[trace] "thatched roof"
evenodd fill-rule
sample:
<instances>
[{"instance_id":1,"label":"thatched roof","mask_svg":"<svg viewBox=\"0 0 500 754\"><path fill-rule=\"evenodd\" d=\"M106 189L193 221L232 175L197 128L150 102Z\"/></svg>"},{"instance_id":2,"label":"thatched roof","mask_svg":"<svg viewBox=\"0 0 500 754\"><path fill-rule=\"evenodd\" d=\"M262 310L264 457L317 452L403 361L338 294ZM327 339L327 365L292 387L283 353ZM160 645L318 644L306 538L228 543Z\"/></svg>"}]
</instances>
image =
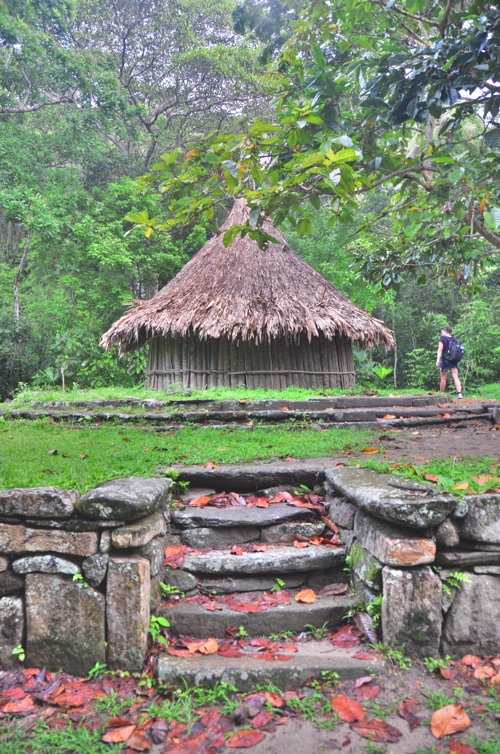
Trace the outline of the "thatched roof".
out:
<instances>
[{"instance_id":1,"label":"thatched roof","mask_svg":"<svg viewBox=\"0 0 500 754\"><path fill-rule=\"evenodd\" d=\"M266 219L263 230L279 243L269 243L267 251L261 251L255 241L240 236L227 248L223 246L222 235L229 226L245 224L248 216L248 209L244 200L238 199L221 229L221 234L210 239L167 285L149 300L142 302L123 316L102 336L100 344L108 349L117 343L122 354L141 345L154 336L169 334L183 336L190 330L203 339L221 337L262 340L282 336L294 338L305 332L310 338L322 332L330 340L337 334L343 334L364 348L379 345L390 348L393 344L392 334L382 323L354 305L319 274L289 249L280 233Z\"/></svg>"}]
</instances>

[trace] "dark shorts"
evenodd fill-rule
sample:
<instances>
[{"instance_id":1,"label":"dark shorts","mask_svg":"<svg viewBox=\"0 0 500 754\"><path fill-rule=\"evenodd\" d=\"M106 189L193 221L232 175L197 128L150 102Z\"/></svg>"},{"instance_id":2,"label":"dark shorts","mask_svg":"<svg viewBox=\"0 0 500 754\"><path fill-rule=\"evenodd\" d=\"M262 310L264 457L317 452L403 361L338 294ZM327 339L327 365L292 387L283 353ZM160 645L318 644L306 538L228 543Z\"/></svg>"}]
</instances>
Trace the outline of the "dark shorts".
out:
<instances>
[{"instance_id":1,"label":"dark shorts","mask_svg":"<svg viewBox=\"0 0 500 754\"><path fill-rule=\"evenodd\" d=\"M441 371L448 371L455 368L459 369L460 367L460 362L450 361L448 359L442 358L440 363L440 367Z\"/></svg>"}]
</instances>

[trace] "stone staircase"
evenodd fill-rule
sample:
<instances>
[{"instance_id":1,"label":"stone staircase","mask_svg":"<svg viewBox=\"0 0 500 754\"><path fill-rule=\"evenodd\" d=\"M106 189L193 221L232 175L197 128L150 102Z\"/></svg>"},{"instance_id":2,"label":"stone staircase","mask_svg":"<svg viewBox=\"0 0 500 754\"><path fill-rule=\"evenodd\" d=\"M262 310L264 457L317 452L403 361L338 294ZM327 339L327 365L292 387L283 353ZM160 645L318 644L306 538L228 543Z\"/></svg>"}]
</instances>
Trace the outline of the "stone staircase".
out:
<instances>
[{"instance_id":1,"label":"stone staircase","mask_svg":"<svg viewBox=\"0 0 500 754\"><path fill-rule=\"evenodd\" d=\"M185 593L185 598L167 597L156 612L169 621L171 634L202 639L229 640L239 628L248 639L273 636L288 632L296 637L312 626L334 631L346 623L345 618L357 600L347 593L348 575L345 570L346 548L325 524L328 506L308 509L283 502L269 503L268 507L238 505L227 507L189 507L190 500L216 491L193 488L183 501L187 506L172 511L170 539L185 547L182 564L175 568L167 568L163 576L164 583ZM351 678L365 673L370 662L351 657L357 650L347 651L333 647L328 641L308 641L296 643L296 651L283 662L271 662L246 655L236 658L216 655L181 658L161 654L157 672L161 681L174 682L181 676L193 684L225 680L243 689L256 682L270 682L294 686L309 677L320 675L323 670L330 670ZM291 493L294 486L258 490L257 497L266 496L269 501L277 493ZM316 599L311 605L296 601L294 596L303 589L313 589ZM330 533L332 544L312 544L309 538L322 538L325 533Z\"/></svg>"}]
</instances>

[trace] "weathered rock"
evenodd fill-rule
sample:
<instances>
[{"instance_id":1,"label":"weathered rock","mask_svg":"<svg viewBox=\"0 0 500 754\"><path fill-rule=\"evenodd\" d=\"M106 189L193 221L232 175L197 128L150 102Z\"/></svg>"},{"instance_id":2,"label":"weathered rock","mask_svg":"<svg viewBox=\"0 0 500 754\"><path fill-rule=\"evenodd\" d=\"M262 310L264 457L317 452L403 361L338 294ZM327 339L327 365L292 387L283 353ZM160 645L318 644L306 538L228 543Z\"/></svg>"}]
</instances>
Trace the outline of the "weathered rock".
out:
<instances>
[{"instance_id":1,"label":"weathered rock","mask_svg":"<svg viewBox=\"0 0 500 754\"><path fill-rule=\"evenodd\" d=\"M466 514L460 522L460 533L464 538L480 542L484 542L500 544L500 494L483 494L481 495L473 495L467 497L468 510Z\"/></svg>"},{"instance_id":2,"label":"weathered rock","mask_svg":"<svg viewBox=\"0 0 500 754\"><path fill-rule=\"evenodd\" d=\"M97 531L104 528L111 528L120 527L125 525L125 521L115 521L103 519L99 520L85 520L74 517L67 520L63 519L59 520L53 519L25 519L24 524L29 527L33 527L49 529L60 529L68 531L82 532L91 531Z\"/></svg>"},{"instance_id":3,"label":"weathered rock","mask_svg":"<svg viewBox=\"0 0 500 754\"><path fill-rule=\"evenodd\" d=\"M111 548L111 531L103 531L100 536L100 541L99 548L100 552L105 553L109 553Z\"/></svg>"},{"instance_id":4,"label":"weathered rock","mask_svg":"<svg viewBox=\"0 0 500 754\"><path fill-rule=\"evenodd\" d=\"M150 615L156 615L160 604L162 600L161 576L157 575L152 577L150 581Z\"/></svg>"},{"instance_id":5,"label":"weathered rock","mask_svg":"<svg viewBox=\"0 0 500 754\"><path fill-rule=\"evenodd\" d=\"M360 508L379 518L398 524L417 529L437 525L456 508L458 501L453 495L438 490L430 485L422 484L387 474L381 474L366 468L343 467L330 469L326 473L327 478L337 490Z\"/></svg>"},{"instance_id":6,"label":"weathered rock","mask_svg":"<svg viewBox=\"0 0 500 754\"><path fill-rule=\"evenodd\" d=\"M89 556L97 552L98 535L94 532L69 532L58 530L33 529L22 526L12 526L5 524L0 524L0 549L5 553L43 552L53 552L84 556Z\"/></svg>"},{"instance_id":7,"label":"weathered rock","mask_svg":"<svg viewBox=\"0 0 500 754\"><path fill-rule=\"evenodd\" d=\"M239 574L279 574L289 572L298 572L334 567L345 562L346 548L335 548L320 546L312 546L307 548L300 549L289 547L272 548L265 552L248 553L238 556L217 551L213 551L202 555L187 555L182 566L185 570L196 573Z\"/></svg>"},{"instance_id":8,"label":"weathered rock","mask_svg":"<svg viewBox=\"0 0 500 754\"><path fill-rule=\"evenodd\" d=\"M19 574L25 574L34 572L43 573L72 575L80 573L80 567L74 562L52 555L36 555L15 560L12 565L14 571Z\"/></svg>"},{"instance_id":9,"label":"weathered rock","mask_svg":"<svg viewBox=\"0 0 500 754\"><path fill-rule=\"evenodd\" d=\"M270 591L276 584L276 578L271 576L264 576L246 577L229 577L225 579L200 581L199 585L200 591L204 594L227 594L257 591ZM285 582L285 589L298 587L304 583L307 575L294 573L292 574L283 574L279 577Z\"/></svg>"},{"instance_id":10,"label":"weathered rock","mask_svg":"<svg viewBox=\"0 0 500 754\"><path fill-rule=\"evenodd\" d=\"M112 547L119 549L125 549L135 547L141 547L147 544L155 537L164 535L166 532L166 523L162 513L157 513L135 522L133 524L112 531L111 538Z\"/></svg>"},{"instance_id":11,"label":"weathered rock","mask_svg":"<svg viewBox=\"0 0 500 754\"><path fill-rule=\"evenodd\" d=\"M135 556L126 557L111 556L108 567L106 610L108 637L108 653L109 665L113 668L136 673L141 670L146 651L150 617L150 565L148 560Z\"/></svg>"},{"instance_id":12,"label":"weathered rock","mask_svg":"<svg viewBox=\"0 0 500 754\"><path fill-rule=\"evenodd\" d=\"M297 489L297 485L277 485L262 489L257 491L256 495L259 496L273 498L277 493L283 492L294 493Z\"/></svg>"},{"instance_id":13,"label":"weathered rock","mask_svg":"<svg viewBox=\"0 0 500 754\"><path fill-rule=\"evenodd\" d=\"M436 529L435 534L437 543L447 546L453 547L458 545L460 541L460 532L458 524L454 520L447 518L440 523Z\"/></svg>"},{"instance_id":14,"label":"weathered rock","mask_svg":"<svg viewBox=\"0 0 500 754\"><path fill-rule=\"evenodd\" d=\"M138 554L143 557L149 560L151 577L157 576L163 564L165 545L165 537L156 537L147 544L139 549Z\"/></svg>"},{"instance_id":15,"label":"weathered rock","mask_svg":"<svg viewBox=\"0 0 500 754\"><path fill-rule=\"evenodd\" d=\"M346 529L339 526L339 537L344 544L349 551L356 540L356 538L353 529Z\"/></svg>"},{"instance_id":16,"label":"weathered rock","mask_svg":"<svg viewBox=\"0 0 500 754\"><path fill-rule=\"evenodd\" d=\"M352 580L351 578L352 589L357 601L363 603L367 605L374 601L380 597L380 593L375 591L369 587L360 579L353 575Z\"/></svg>"},{"instance_id":17,"label":"weathered rock","mask_svg":"<svg viewBox=\"0 0 500 754\"><path fill-rule=\"evenodd\" d=\"M103 595L89 587L84 587L81 582L74 582L66 576L34 573L26 575L27 663L29 667L43 667L56 672L61 669L68 673L78 676L86 676L96 662L105 663L105 600Z\"/></svg>"},{"instance_id":18,"label":"weathered rock","mask_svg":"<svg viewBox=\"0 0 500 754\"><path fill-rule=\"evenodd\" d=\"M78 502L76 508L79 515L85 518L96 519L122 519L126 521L136 520L155 512L160 506L166 503L171 483L170 479L130 477L110 481L84 495Z\"/></svg>"},{"instance_id":19,"label":"weathered rock","mask_svg":"<svg viewBox=\"0 0 500 754\"><path fill-rule=\"evenodd\" d=\"M0 597L13 595L18 593L24 589L24 578L9 571L0 572Z\"/></svg>"},{"instance_id":20,"label":"weathered rock","mask_svg":"<svg viewBox=\"0 0 500 754\"><path fill-rule=\"evenodd\" d=\"M260 535L260 529L250 526L244 527L206 528L189 529L182 532L181 536L181 540L184 544L197 549L204 549L209 548L220 549L224 549L234 544L238 544L250 542L258 540Z\"/></svg>"},{"instance_id":21,"label":"weathered rock","mask_svg":"<svg viewBox=\"0 0 500 754\"><path fill-rule=\"evenodd\" d=\"M451 516L456 519L462 519L466 515L468 510L468 506L466 498L462 498L459 502L454 511L452 512Z\"/></svg>"},{"instance_id":22,"label":"weathered rock","mask_svg":"<svg viewBox=\"0 0 500 754\"><path fill-rule=\"evenodd\" d=\"M58 517L63 518L71 516L74 511L75 505L79 494L74 490L66 490L53 487L41 487L39 488L20 488L0 490L0 514L9 516L9 515L38 518L47 518Z\"/></svg>"},{"instance_id":23,"label":"weathered rock","mask_svg":"<svg viewBox=\"0 0 500 754\"><path fill-rule=\"evenodd\" d=\"M22 597L3 597L0 601L0 663L5 670L15 669L19 669L21 665L19 658L12 654L12 650L24 642L24 607Z\"/></svg>"},{"instance_id":24,"label":"weathered rock","mask_svg":"<svg viewBox=\"0 0 500 754\"><path fill-rule=\"evenodd\" d=\"M325 528L323 522L288 522L272 526L266 527L261 530L260 541L267 543L273 543L278 542L284 536L290 534L294 535L299 534L304 537L321 536Z\"/></svg>"},{"instance_id":25,"label":"weathered rock","mask_svg":"<svg viewBox=\"0 0 500 754\"><path fill-rule=\"evenodd\" d=\"M0 555L0 572L7 570L10 560L8 557Z\"/></svg>"},{"instance_id":26,"label":"weathered rock","mask_svg":"<svg viewBox=\"0 0 500 754\"><path fill-rule=\"evenodd\" d=\"M442 591L441 578L429 567L417 568L406 570L383 567L382 631L384 643L398 649L404 648L406 654L422 656L421 657L438 655L442 624Z\"/></svg>"},{"instance_id":27,"label":"weathered rock","mask_svg":"<svg viewBox=\"0 0 500 754\"><path fill-rule=\"evenodd\" d=\"M185 571L167 569L163 577L163 582L166 584L176 588L183 592L188 592L196 588L198 584L198 579L192 574Z\"/></svg>"},{"instance_id":28,"label":"weathered rock","mask_svg":"<svg viewBox=\"0 0 500 754\"><path fill-rule=\"evenodd\" d=\"M338 569L333 569L314 571L308 574L307 581L308 586L316 592L327 586L332 585L348 584L349 580L349 575L347 571L342 568Z\"/></svg>"},{"instance_id":29,"label":"weathered rock","mask_svg":"<svg viewBox=\"0 0 500 754\"><path fill-rule=\"evenodd\" d=\"M474 573L479 574L500 575L500 565L486 565L484 566L474 566L473 569Z\"/></svg>"},{"instance_id":30,"label":"weathered rock","mask_svg":"<svg viewBox=\"0 0 500 754\"><path fill-rule=\"evenodd\" d=\"M107 554L96 554L82 561L82 565L83 571L87 580L91 586L98 587L105 578L107 570L109 558Z\"/></svg>"},{"instance_id":31,"label":"weathered rock","mask_svg":"<svg viewBox=\"0 0 500 754\"><path fill-rule=\"evenodd\" d=\"M500 553L500 544L495 544L484 542L475 542L471 540L467 540L462 538L460 544L462 548L472 550L477 550L491 552L495 552Z\"/></svg>"},{"instance_id":32,"label":"weathered rock","mask_svg":"<svg viewBox=\"0 0 500 754\"><path fill-rule=\"evenodd\" d=\"M383 522L360 510L355 517L354 533L358 539L371 554L386 565L397 566L416 566L433 562L436 551L436 545L433 539L408 529Z\"/></svg>"},{"instance_id":33,"label":"weathered rock","mask_svg":"<svg viewBox=\"0 0 500 754\"><path fill-rule=\"evenodd\" d=\"M382 585L382 574L383 564L376 558L371 555L360 542L356 542L350 550L351 564L352 570L356 576L372 590L376 592L380 592Z\"/></svg>"},{"instance_id":34,"label":"weathered rock","mask_svg":"<svg viewBox=\"0 0 500 754\"><path fill-rule=\"evenodd\" d=\"M453 602L445 618L441 648L443 656L448 654L455 658L460 658L467 654L482 655L480 656L496 654L500 645L500 578L492 575L484 575L468 574L471 583L464 583L457 592Z\"/></svg>"},{"instance_id":35,"label":"weathered rock","mask_svg":"<svg viewBox=\"0 0 500 754\"><path fill-rule=\"evenodd\" d=\"M188 466L177 467L180 481L189 481L191 485L199 487L212 486L220 490L230 490L238 492L255 491L275 486L290 485L297 489L297 485L304 484L311 488L317 483L322 481L325 467L332 463L331 459L316 459L312 462L285 462L254 465L225 466L215 469L207 469L200 466ZM157 470L163 474L167 469ZM204 414L201 420L205 421L206 417Z\"/></svg>"},{"instance_id":36,"label":"weathered rock","mask_svg":"<svg viewBox=\"0 0 500 754\"><path fill-rule=\"evenodd\" d=\"M211 496L216 494L216 489L211 488L192 487L185 493L180 496L180 498L186 505L192 500L198 497L202 497Z\"/></svg>"},{"instance_id":37,"label":"weathered rock","mask_svg":"<svg viewBox=\"0 0 500 754\"><path fill-rule=\"evenodd\" d=\"M500 552L494 552L474 550L449 550L439 549L436 554L436 563L444 566L453 567L462 566L464 567L478 565L490 565L500 564Z\"/></svg>"},{"instance_id":38,"label":"weathered rock","mask_svg":"<svg viewBox=\"0 0 500 754\"><path fill-rule=\"evenodd\" d=\"M355 516L358 508L344 498L338 498L338 497L329 501L329 516L337 525L347 529L353 529Z\"/></svg>"},{"instance_id":39,"label":"weathered rock","mask_svg":"<svg viewBox=\"0 0 500 754\"><path fill-rule=\"evenodd\" d=\"M270 505L269 508L248 507L234 507L218 508L214 507L196 508L187 508L173 513L172 519L175 524L183 528L193 528L206 527L210 528L236 526L254 526L261 527L275 525L283 522L301 519L305 517L304 509L298 508L279 503Z\"/></svg>"}]
</instances>

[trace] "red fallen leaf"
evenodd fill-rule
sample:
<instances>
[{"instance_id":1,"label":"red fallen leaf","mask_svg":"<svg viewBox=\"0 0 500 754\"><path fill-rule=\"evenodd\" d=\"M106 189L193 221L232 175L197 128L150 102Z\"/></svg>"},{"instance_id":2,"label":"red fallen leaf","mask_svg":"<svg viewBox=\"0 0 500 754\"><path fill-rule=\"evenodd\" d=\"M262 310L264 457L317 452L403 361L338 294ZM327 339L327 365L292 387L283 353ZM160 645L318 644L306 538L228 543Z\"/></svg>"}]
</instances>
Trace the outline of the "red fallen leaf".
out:
<instances>
[{"instance_id":1,"label":"red fallen leaf","mask_svg":"<svg viewBox=\"0 0 500 754\"><path fill-rule=\"evenodd\" d=\"M114 727L107 729L101 738L102 741L108 743L122 743L127 741L135 730L137 726L133 723L128 723L128 725L121 727Z\"/></svg>"},{"instance_id":2,"label":"red fallen leaf","mask_svg":"<svg viewBox=\"0 0 500 754\"><path fill-rule=\"evenodd\" d=\"M270 723L273 719L273 714L269 711L264 710L257 714L253 719L251 723L252 727L256 729L262 728Z\"/></svg>"},{"instance_id":3,"label":"red fallen leaf","mask_svg":"<svg viewBox=\"0 0 500 754\"><path fill-rule=\"evenodd\" d=\"M373 684L375 685L367 685L355 690L354 694L356 701L360 702L375 698L379 694L380 690L380 686Z\"/></svg>"},{"instance_id":4,"label":"red fallen leaf","mask_svg":"<svg viewBox=\"0 0 500 754\"><path fill-rule=\"evenodd\" d=\"M207 611L213 611L222 610L223 606L222 605L218 605L215 601L212 602L203 604L203 609Z\"/></svg>"},{"instance_id":5,"label":"red fallen leaf","mask_svg":"<svg viewBox=\"0 0 500 754\"><path fill-rule=\"evenodd\" d=\"M255 544L252 546L252 550L255 552L266 552L268 548L266 544Z\"/></svg>"},{"instance_id":6,"label":"red fallen leaf","mask_svg":"<svg viewBox=\"0 0 500 754\"><path fill-rule=\"evenodd\" d=\"M450 754L477 754L477 751L471 747L467 745L462 744L458 741L452 740L450 743Z\"/></svg>"},{"instance_id":7,"label":"red fallen leaf","mask_svg":"<svg viewBox=\"0 0 500 754\"><path fill-rule=\"evenodd\" d=\"M305 548L309 547L309 542L303 542L295 540L293 543L293 546L298 549Z\"/></svg>"},{"instance_id":8,"label":"red fallen leaf","mask_svg":"<svg viewBox=\"0 0 500 754\"><path fill-rule=\"evenodd\" d=\"M427 474L423 476L425 477L423 478L427 480L437 484L439 482L439 478L435 475L431 474Z\"/></svg>"},{"instance_id":9,"label":"red fallen leaf","mask_svg":"<svg viewBox=\"0 0 500 754\"><path fill-rule=\"evenodd\" d=\"M7 702L3 707L3 712L7 714L15 714L23 716L31 713L37 708L30 696L25 696L23 699L17 700L11 702Z\"/></svg>"},{"instance_id":10,"label":"red fallen leaf","mask_svg":"<svg viewBox=\"0 0 500 754\"><path fill-rule=\"evenodd\" d=\"M282 647L283 650L289 652L295 653L298 652L298 648L294 645L287 644Z\"/></svg>"},{"instance_id":11,"label":"red fallen leaf","mask_svg":"<svg viewBox=\"0 0 500 754\"><path fill-rule=\"evenodd\" d=\"M204 468L209 469L216 469L219 467L212 461L211 461L206 464L205 464Z\"/></svg>"},{"instance_id":12,"label":"red fallen leaf","mask_svg":"<svg viewBox=\"0 0 500 754\"><path fill-rule=\"evenodd\" d=\"M358 689L362 686L373 682L373 680L372 676L365 676L357 679L356 678L355 684L355 688Z\"/></svg>"},{"instance_id":13,"label":"red fallen leaf","mask_svg":"<svg viewBox=\"0 0 500 754\"><path fill-rule=\"evenodd\" d=\"M242 730L229 737L225 742L225 746L229 748L249 748L254 746L261 742L265 738L265 734L258 730Z\"/></svg>"},{"instance_id":14,"label":"red fallen leaf","mask_svg":"<svg viewBox=\"0 0 500 754\"><path fill-rule=\"evenodd\" d=\"M239 651L235 649L229 649L227 650L222 650L218 652L218 655L223 657L232 658L239 658L245 656L244 653Z\"/></svg>"},{"instance_id":15,"label":"red fallen leaf","mask_svg":"<svg viewBox=\"0 0 500 754\"><path fill-rule=\"evenodd\" d=\"M397 743L399 739L403 734L396 728L382 721L377 720L375 721L368 721L355 723L350 726L352 730L359 735L372 741L382 742Z\"/></svg>"},{"instance_id":16,"label":"red fallen leaf","mask_svg":"<svg viewBox=\"0 0 500 754\"><path fill-rule=\"evenodd\" d=\"M337 713L338 717L346 722L364 721L365 714L360 704L356 701L350 699L344 695L340 694L332 698L331 703L332 710Z\"/></svg>"},{"instance_id":17,"label":"red fallen leaf","mask_svg":"<svg viewBox=\"0 0 500 754\"><path fill-rule=\"evenodd\" d=\"M468 489L469 485L467 481L454 485L452 488L452 490L464 490Z\"/></svg>"},{"instance_id":18,"label":"red fallen leaf","mask_svg":"<svg viewBox=\"0 0 500 754\"><path fill-rule=\"evenodd\" d=\"M481 667L476 668L474 672L474 678L478 680L483 680L488 679L496 675L496 671L490 667L479 666Z\"/></svg>"},{"instance_id":19,"label":"red fallen leaf","mask_svg":"<svg viewBox=\"0 0 500 754\"><path fill-rule=\"evenodd\" d=\"M199 652L205 655L209 655L217 653L219 645L216 639L210 638L211 639L186 643L187 649L192 653Z\"/></svg>"},{"instance_id":20,"label":"red fallen leaf","mask_svg":"<svg viewBox=\"0 0 500 754\"><path fill-rule=\"evenodd\" d=\"M406 698L399 703L398 714L407 721L412 731L419 725L421 719L416 716L420 706L418 700Z\"/></svg>"},{"instance_id":21,"label":"red fallen leaf","mask_svg":"<svg viewBox=\"0 0 500 754\"><path fill-rule=\"evenodd\" d=\"M219 731L213 735L210 741L210 748L208 749L208 753L214 749L221 748L224 746L224 740L225 734L223 731Z\"/></svg>"},{"instance_id":22,"label":"red fallen leaf","mask_svg":"<svg viewBox=\"0 0 500 754\"><path fill-rule=\"evenodd\" d=\"M169 647L166 650L169 655L177 657L187 658L191 658L193 657L193 653L189 652L189 650L185 649L177 649Z\"/></svg>"},{"instance_id":23,"label":"red fallen leaf","mask_svg":"<svg viewBox=\"0 0 500 754\"><path fill-rule=\"evenodd\" d=\"M311 589L304 589L297 593L294 598L296 602L306 604L311 604L315 602L317 598L315 592Z\"/></svg>"},{"instance_id":24,"label":"red fallen leaf","mask_svg":"<svg viewBox=\"0 0 500 754\"><path fill-rule=\"evenodd\" d=\"M367 652L359 652L352 657L355 659L359 659L365 661L374 660L375 658L375 654Z\"/></svg>"},{"instance_id":25,"label":"red fallen leaf","mask_svg":"<svg viewBox=\"0 0 500 754\"><path fill-rule=\"evenodd\" d=\"M216 727L221 717L221 714L216 708L212 708L205 711L200 719L200 723L206 727Z\"/></svg>"},{"instance_id":26,"label":"red fallen leaf","mask_svg":"<svg viewBox=\"0 0 500 754\"><path fill-rule=\"evenodd\" d=\"M462 732L472 725L469 718L461 704L450 704L434 712L431 718L430 726L431 732L435 738L440 739L447 735L452 735L456 733Z\"/></svg>"},{"instance_id":27,"label":"red fallen leaf","mask_svg":"<svg viewBox=\"0 0 500 754\"><path fill-rule=\"evenodd\" d=\"M279 708L285 706L285 702L279 694L269 692L265 692L264 695L266 701L274 707Z\"/></svg>"},{"instance_id":28,"label":"red fallen leaf","mask_svg":"<svg viewBox=\"0 0 500 754\"><path fill-rule=\"evenodd\" d=\"M448 680L450 680L454 678L455 677L455 673L449 668L440 668L440 673L442 677Z\"/></svg>"},{"instance_id":29,"label":"red fallen leaf","mask_svg":"<svg viewBox=\"0 0 500 754\"><path fill-rule=\"evenodd\" d=\"M58 704L62 706L74 707L78 707L82 706L85 702L84 696L70 691L66 691L62 705L59 701Z\"/></svg>"},{"instance_id":30,"label":"red fallen leaf","mask_svg":"<svg viewBox=\"0 0 500 754\"><path fill-rule=\"evenodd\" d=\"M234 555L239 556L243 555L243 549L239 546L235 545L231 548L230 553L230 554Z\"/></svg>"},{"instance_id":31,"label":"red fallen leaf","mask_svg":"<svg viewBox=\"0 0 500 754\"><path fill-rule=\"evenodd\" d=\"M465 656L460 660L461 664L468 666L473 667L474 669L480 666L482 662L482 659L476 656L470 654Z\"/></svg>"},{"instance_id":32,"label":"red fallen leaf","mask_svg":"<svg viewBox=\"0 0 500 754\"><path fill-rule=\"evenodd\" d=\"M244 603L234 601L236 602L228 602L226 606L232 611L248 613L259 613L264 611L265 606L257 603L251 602Z\"/></svg>"},{"instance_id":33,"label":"red fallen leaf","mask_svg":"<svg viewBox=\"0 0 500 754\"><path fill-rule=\"evenodd\" d=\"M211 502L212 498L207 496L201 496L195 498L189 502L189 506L192 507L201 507L207 505Z\"/></svg>"},{"instance_id":34,"label":"red fallen leaf","mask_svg":"<svg viewBox=\"0 0 500 754\"><path fill-rule=\"evenodd\" d=\"M147 751L151 748L152 744L151 739L142 732L140 731L135 731L126 741L128 748L138 752Z\"/></svg>"},{"instance_id":35,"label":"red fallen leaf","mask_svg":"<svg viewBox=\"0 0 500 754\"><path fill-rule=\"evenodd\" d=\"M28 694L19 686L13 688L2 691L0 695L2 699L16 700L20 700L25 698Z\"/></svg>"},{"instance_id":36,"label":"red fallen leaf","mask_svg":"<svg viewBox=\"0 0 500 754\"><path fill-rule=\"evenodd\" d=\"M338 647L351 648L360 644L359 631L358 631L350 626L343 626L341 629L331 636L331 643Z\"/></svg>"},{"instance_id":37,"label":"red fallen leaf","mask_svg":"<svg viewBox=\"0 0 500 754\"><path fill-rule=\"evenodd\" d=\"M310 509L311 510L316 510L320 512L324 512L324 505L318 505L311 503L304 502L297 500L293 500L291 501L287 501L287 505L294 507Z\"/></svg>"},{"instance_id":38,"label":"red fallen leaf","mask_svg":"<svg viewBox=\"0 0 500 754\"><path fill-rule=\"evenodd\" d=\"M164 559L163 564L169 566L174 569L179 567L183 563L184 559L183 551L183 547L179 545L180 546L169 546L165 548L164 555Z\"/></svg>"},{"instance_id":39,"label":"red fallen leaf","mask_svg":"<svg viewBox=\"0 0 500 754\"><path fill-rule=\"evenodd\" d=\"M321 515L320 518L322 521L333 533L338 534L339 530L338 527L331 519L324 515Z\"/></svg>"},{"instance_id":40,"label":"red fallen leaf","mask_svg":"<svg viewBox=\"0 0 500 754\"><path fill-rule=\"evenodd\" d=\"M206 730L198 733L191 734L183 741L172 747L167 748L168 754L199 754L202 746L210 731Z\"/></svg>"}]
</instances>

